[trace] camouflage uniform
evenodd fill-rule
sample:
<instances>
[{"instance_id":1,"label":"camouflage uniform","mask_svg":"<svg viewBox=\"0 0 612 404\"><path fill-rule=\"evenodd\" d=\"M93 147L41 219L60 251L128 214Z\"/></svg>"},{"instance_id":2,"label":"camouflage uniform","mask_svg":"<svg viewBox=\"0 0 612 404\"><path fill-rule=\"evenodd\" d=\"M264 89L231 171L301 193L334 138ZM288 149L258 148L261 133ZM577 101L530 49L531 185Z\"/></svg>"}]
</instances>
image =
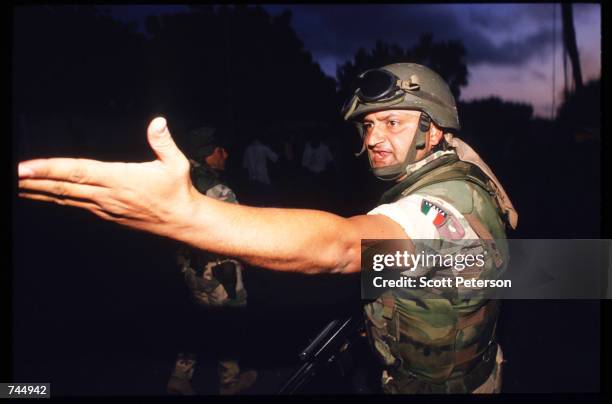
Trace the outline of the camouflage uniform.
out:
<instances>
[{"instance_id":1,"label":"camouflage uniform","mask_svg":"<svg viewBox=\"0 0 612 404\"><path fill-rule=\"evenodd\" d=\"M364 118L369 114L387 110L405 110L420 111L420 116L403 161L384 166L377 166L370 161L372 172L380 179L397 183L381 197L380 205L368 213L385 215L400 224L412 242L416 252L434 253L438 255L484 255L484 265L468 267L461 271L461 277L486 280L500 277L509 261L505 230L506 224L516 228L518 215L505 191L491 170L469 146L454 136L461 128L454 96L443 78L428 67L412 63L395 63L380 68L368 70L358 75L354 92L341 109L344 119L355 124L363 140L362 154L367 148L367 126ZM388 393L429 393L496 392L500 387L502 354L495 340L495 328L499 312L499 302L491 299L482 290L397 288L388 291L365 307L369 338L384 367L382 378L383 390ZM459 275L455 268L433 263L431 267L419 266L413 272L403 273L409 276L446 279ZM426 149L432 123L444 134L430 149L433 153L417 161L419 150Z\"/></svg>"},{"instance_id":2,"label":"camouflage uniform","mask_svg":"<svg viewBox=\"0 0 612 404\"><path fill-rule=\"evenodd\" d=\"M220 394L236 394L246 385L252 384L257 374L252 371L241 373L235 351L243 332L241 314L230 309L245 307L247 302L247 295L242 278L242 265L240 261L184 246L179 249L177 259L189 290L191 299L197 306L207 311L205 314L210 324L214 325L213 331L192 343L214 346L217 353L221 358L218 362ZM230 203L238 203L236 196L232 190L222 182L219 173L205 164L190 160L192 182L198 191L207 196ZM180 353L168 385L168 392L186 395L195 395L190 383L196 361L195 354ZM214 310L224 307L223 311ZM194 337L186 336L187 340ZM196 329L201 325L195 324Z\"/></svg>"},{"instance_id":3,"label":"camouflage uniform","mask_svg":"<svg viewBox=\"0 0 612 404\"><path fill-rule=\"evenodd\" d=\"M242 281L242 265L239 261L203 251L184 247L179 252L179 262L187 284L192 294L192 298L196 303L204 306L221 307L242 307L247 305L247 294ZM239 203L233 191L226 185L221 182L217 173L210 168L191 160L192 167L191 172L192 181L196 189L207 196L223 201L233 203Z\"/></svg>"},{"instance_id":4,"label":"camouflage uniform","mask_svg":"<svg viewBox=\"0 0 612 404\"><path fill-rule=\"evenodd\" d=\"M495 328L499 311L499 302L477 294L465 300L457 292L444 295L424 294L422 290L407 288L388 291L365 307L369 338L384 367L382 378L383 390L388 393L433 393L498 392L501 387L501 373L502 353L495 340ZM486 265L469 267L459 273L454 269L420 266L410 275L419 276L428 275L430 279L444 278L460 275L465 278L492 279L499 277L505 268L508 257L504 226L487 182L479 184L462 179L460 175L448 175L473 167L459 159L453 150L435 152L426 158L407 167L408 177L383 195L380 205L368 213L385 215L401 225L415 245L417 251L430 249L439 254L473 254L484 253Z\"/></svg>"}]
</instances>

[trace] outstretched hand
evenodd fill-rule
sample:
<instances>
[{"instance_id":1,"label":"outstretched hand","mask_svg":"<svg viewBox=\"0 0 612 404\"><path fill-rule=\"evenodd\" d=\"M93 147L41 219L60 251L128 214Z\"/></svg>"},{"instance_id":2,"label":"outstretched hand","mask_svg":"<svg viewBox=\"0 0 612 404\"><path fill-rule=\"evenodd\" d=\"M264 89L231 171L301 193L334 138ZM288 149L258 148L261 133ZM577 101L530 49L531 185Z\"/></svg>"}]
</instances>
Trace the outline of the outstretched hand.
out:
<instances>
[{"instance_id":1,"label":"outstretched hand","mask_svg":"<svg viewBox=\"0 0 612 404\"><path fill-rule=\"evenodd\" d=\"M164 118L159 117L152 120L147 129L148 142L157 156L157 160L141 163L103 162L89 159L57 158L31 160L19 163L19 196L26 198L82 208L90 211L101 218L134 228L166 236L171 235L191 214L194 199L199 195L192 185L189 174L189 162L183 153L179 150L171 136Z\"/></svg>"}]
</instances>

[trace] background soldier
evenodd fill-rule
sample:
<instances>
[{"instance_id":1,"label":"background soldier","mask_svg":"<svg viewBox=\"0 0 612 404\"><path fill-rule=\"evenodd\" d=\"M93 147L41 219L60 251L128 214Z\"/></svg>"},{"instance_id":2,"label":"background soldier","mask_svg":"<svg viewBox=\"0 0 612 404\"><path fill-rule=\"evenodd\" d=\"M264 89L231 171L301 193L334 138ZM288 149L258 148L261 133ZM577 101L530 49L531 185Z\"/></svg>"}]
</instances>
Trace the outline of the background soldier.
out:
<instances>
[{"instance_id":1,"label":"background soldier","mask_svg":"<svg viewBox=\"0 0 612 404\"><path fill-rule=\"evenodd\" d=\"M158 157L156 161L139 164L104 163L77 159L44 159L22 163L19 168L22 196L85 208L107 220L175 239L214 253L235 257L254 265L280 271L347 274L361 271L361 239L433 240L438 252L448 251L453 242L475 240L474 248L487 252L484 267L466 269L464 277L487 278L504 269L508 257L505 241L505 225L516 227L518 216L499 181L471 148L452 135L460 127L454 100L443 78L426 67L413 64L395 64L360 74L358 87L344 109L344 118L358 123L373 171L378 177L397 182L382 198L381 204L368 214L345 218L322 211L298 209L257 208L224 203L195 193L188 176L188 161L173 141L164 119L153 119L148 130L148 140ZM365 307L372 344L384 362L383 389L389 393L432 392L499 392L502 357L494 338L498 309L497 302L481 299L464 300L444 297L419 300L408 291L396 290ZM446 268L420 268L437 277ZM232 223L231 231L222 227L221 223Z\"/></svg>"},{"instance_id":2,"label":"background soldier","mask_svg":"<svg viewBox=\"0 0 612 404\"><path fill-rule=\"evenodd\" d=\"M190 314L191 318L186 321L193 326L182 332L181 340L189 346L187 352L179 353L174 369L168 382L167 391L172 394L193 395L194 391L191 382L196 360L195 352L203 346L220 350L218 364L220 394L236 394L248 388L255 382L257 375L255 371L240 372L236 349L240 346L240 338L243 333L244 320L239 317L243 313L227 309L245 307L247 302L247 295L242 279L242 265L239 261L183 245L178 253L178 260L193 302L201 308L213 309L202 313L197 310ZM204 195L230 203L238 203L235 193L224 183L222 176L228 156L227 147L227 134L210 127L202 127L189 132L190 152L190 175L195 188ZM222 313L214 309L225 308Z\"/></svg>"}]
</instances>

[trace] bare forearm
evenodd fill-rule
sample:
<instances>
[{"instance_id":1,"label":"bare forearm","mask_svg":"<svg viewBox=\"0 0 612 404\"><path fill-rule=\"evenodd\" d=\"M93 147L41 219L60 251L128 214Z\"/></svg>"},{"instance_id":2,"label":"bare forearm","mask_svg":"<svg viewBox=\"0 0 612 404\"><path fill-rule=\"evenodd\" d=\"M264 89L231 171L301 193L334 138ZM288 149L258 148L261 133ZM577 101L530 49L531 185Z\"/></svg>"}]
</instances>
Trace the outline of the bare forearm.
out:
<instances>
[{"instance_id":1,"label":"bare forearm","mask_svg":"<svg viewBox=\"0 0 612 404\"><path fill-rule=\"evenodd\" d=\"M181 228L180 233L172 236L195 247L221 254L236 257L251 264L275 270L308 273L343 272L354 272L359 267L360 241L349 220L330 213L315 210L248 207L221 202L211 198L201 197L194 202L193 214Z\"/></svg>"},{"instance_id":2,"label":"bare forearm","mask_svg":"<svg viewBox=\"0 0 612 404\"><path fill-rule=\"evenodd\" d=\"M129 227L178 240L198 248L241 259L246 262L275 270L309 273L340 272L344 273L360 271L360 239L403 238L407 236L398 224L381 215L356 216L346 219L323 211L245 207L215 200L199 194L190 181L188 160L174 143L164 119L160 117L151 121L147 130L147 139L157 158L146 163L109 163L85 159L57 158L33 160L19 163L19 180L20 196L30 199L56 203L85 209L104 219Z\"/></svg>"}]
</instances>

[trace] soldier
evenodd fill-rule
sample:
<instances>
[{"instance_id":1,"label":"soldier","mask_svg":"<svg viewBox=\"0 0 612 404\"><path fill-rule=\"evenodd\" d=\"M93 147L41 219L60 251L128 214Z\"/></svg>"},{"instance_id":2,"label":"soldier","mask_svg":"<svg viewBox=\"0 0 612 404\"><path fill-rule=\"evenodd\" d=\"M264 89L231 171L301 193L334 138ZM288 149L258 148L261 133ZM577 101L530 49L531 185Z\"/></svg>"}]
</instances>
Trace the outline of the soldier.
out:
<instances>
[{"instance_id":1,"label":"soldier","mask_svg":"<svg viewBox=\"0 0 612 404\"><path fill-rule=\"evenodd\" d=\"M421 65L401 63L363 72L359 77L357 88L343 109L345 119L357 123L375 176L396 183L382 196L380 205L367 214L346 218L316 210L261 208L231 205L195 194L187 175L187 160L173 142L164 119L156 119L149 126L148 139L159 160L148 163L129 165L72 159L35 160L19 165L22 196L85 208L103 218L128 226L179 240L212 252L238 258L248 263L279 271L346 274L361 271L361 239L434 240L439 252L444 252L453 241L476 240L475 247L487 253L484 267L471 273L474 278L486 278L492 271L503 270L508 258L505 237L505 226L516 227L518 216L503 188L490 169L470 147L454 136L460 127L454 99L443 79L433 71ZM498 302L485 299L419 299L402 290L395 290L365 306L365 312L373 347L383 361L382 388L386 393L413 393L496 392L500 390L502 354L495 340L495 326L499 311ZM232 231L218 227L227 222L232 222Z\"/></svg>"},{"instance_id":2,"label":"soldier","mask_svg":"<svg viewBox=\"0 0 612 404\"><path fill-rule=\"evenodd\" d=\"M177 259L194 303L201 308L214 309L225 308L223 316L211 321L210 317L219 313L208 310L204 314L209 322L215 324L212 331L205 325L200 324L203 317L197 310L191 313L191 329L184 330L180 339L190 345L190 352L180 352L166 389L170 394L191 395L195 394L191 381L197 359L193 352L202 345L213 346L225 346L218 363L219 391L222 395L236 394L250 387L256 381L257 373L251 370L241 373L238 361L235 357L236 352L232 352L232 345L239 345L239 335L242 334L240 314L226 308L242 308L246 306L247 296L242 279L242 264L236 260L185 246L179 250ZM210 127L202 127L189 132L190 147L190 174L193 185L200 193L215 199L231 203L238 203L236 195L224 182L222 176L228 156L227 147L227 137L218 129ZM214 334L216 344L210 343ZM205 332L198 331L205 327Z\"/></svg>"},{"instance_id":3,"label":"soldier","mask_svg":"<svg viewBox=\"0 0 612 404\"><path fill-rule=\"evenodd\" d=\"M494 259L488 259L483 267L461 272L463 277L484 278L493 277L504 269L508 259L505 230L506 220L514 229L518 216L503 188L491 170L469 146L453 136L460 128L455 100L443 79L427 67L415 64L399 63L364 72L358 78L359 86L343 108L344 119L355 123L364 139L362 152L367 149L372 171L379 179L397 182L380 198L380 205L367 214L385 215L398 223L413 242L435 249L440 254L451 252L455 254L476 248ZM464 299L450 296L443 298L423 298L412 289L387 292L364 308L371 344L384 366L382 377L383 390L388 393L500 393L502 352L495 340L495 331L499 310L499 301L487 299L483 296ZM414 274L428 274L432 279L443 277L439 268L419 266ZM409 123L414 126L414 137L405 136L405 126ZM395 153L399 149L408 150L402 159Z\"/></svg>"}]
</instances>

